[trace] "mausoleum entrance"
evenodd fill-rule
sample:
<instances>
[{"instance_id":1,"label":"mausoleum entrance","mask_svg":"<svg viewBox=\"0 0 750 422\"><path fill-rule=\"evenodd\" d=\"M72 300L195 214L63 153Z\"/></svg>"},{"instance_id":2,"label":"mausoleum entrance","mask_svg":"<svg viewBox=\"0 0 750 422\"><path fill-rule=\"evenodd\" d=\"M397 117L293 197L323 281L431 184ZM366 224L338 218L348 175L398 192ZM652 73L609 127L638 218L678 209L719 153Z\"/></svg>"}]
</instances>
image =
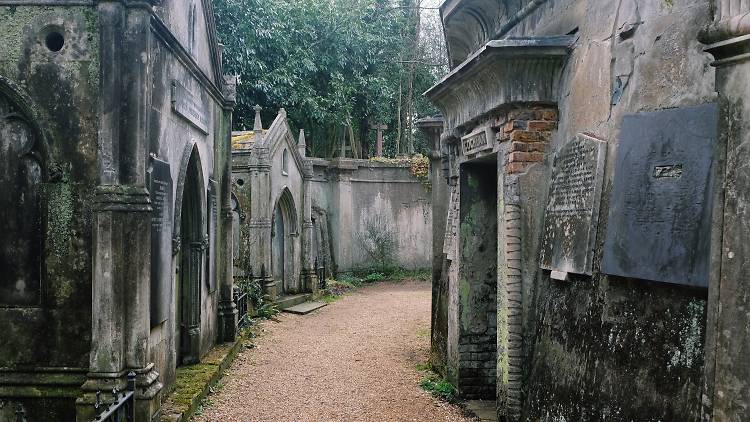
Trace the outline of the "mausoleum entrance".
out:
<instances>
[{"instance_id":1,"label":"mausoleum entrance","mask_svg":"<svg viewBox=\"0 0 750 422\"><path fill-rule=\"evenodd\" d=\"M201 287L201 281L204 275L204 254L206 247L206 243L202 228L202 185L201 168L198 156L197 150L193 150L187 168L181 206L180 235L180 246L177 258L177 289L178 295L176 316L177 316L176 332L178 348L177 364L189 364L198 362L200 357Z\"/></svg>"},{"instance_id":2,"label":"mausoleum entrance","mask_svg":"<svg viewBox=\"0 0 750 422\"><path fill-rule=\"evenodd\" d=\"M299 293L298 284L294 276L294 243L292 237L297 235L296 214L296 209L293 198L290 191L285 187L275 205L272 221L272 262L273 276L276 283L277 292L280 296L291 294Z\"/></svg>"},{"instance_id":3,"label":"mausoleum entrance","mask_svg":"<svg viewBox=\"0 0 750 422\"><path fill-rule=\"evenodd\" d=\"M471 399L495 399L496 389L497 321L498 215L498 172L497 153L462 164L460 169L459 258L459 282L458 291L460 308L458 334L458 390L463 397Z\"/></svg>"},{"instance_id":4,"label":"mausoleum entrance","mask_svg":"<svg viewBox=\"0 0 750 422\"><path fill-rule=\"evenodd\" d=\"M32 128L19 109L0 91L0 193L0 209L7 213L0 223L0 267L6 272L0 283L0 306L40 306L41 294L42 220L41 204L42 170L37 142Z\"/></svg>"}]
</instances>

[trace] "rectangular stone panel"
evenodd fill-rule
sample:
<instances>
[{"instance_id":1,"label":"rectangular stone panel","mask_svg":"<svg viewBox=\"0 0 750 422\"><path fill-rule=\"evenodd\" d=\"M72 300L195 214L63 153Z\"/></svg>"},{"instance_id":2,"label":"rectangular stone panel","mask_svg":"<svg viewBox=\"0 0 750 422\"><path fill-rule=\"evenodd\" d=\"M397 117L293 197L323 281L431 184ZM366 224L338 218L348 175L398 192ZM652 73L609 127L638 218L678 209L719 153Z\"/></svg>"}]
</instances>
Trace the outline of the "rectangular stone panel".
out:
<instances>
[{"instance_id":1,"label":"rectangular stone panel","mask_svg":"<svg viewBox=\"0 0 750 422\"><path fill-rule=\"evenodd\" d=\"M173 217L172 208L173 184L169 163L152 157L150 162L149 175L149 187L152 206L151 231L151 304L150 312L151 326L155 326L163 322L168 318L170 301L172 297L172 224Z\"/></svg>"},{"instance_id":2,"label":"rectangular stone panel","mask_svg":"<svg viewBox=\"0 0 750 422\"><path fill-rule=\"evenodd\" d=\"M471 133L461 138L461 142L463 153L465 156L474 154L492 148L494 143L494 137L492 129L488 127L482 127Z\"/></svg>"},{"instance_id":3,"label":"rectangular stone panel","mask_svg":"<svg viewBox=\"0 0 750 422\"><path fill-rule=\"evenodd\" d=\"M208 251L209 275L207 278L209 292L215 291L217 286L217 260L216 262L218 242L217 236L218 236L217 230L219 210L219 185L217 181L209 178L208 201L208 214L209 220L208 224L209 234L208 232L209 240Z\"/></svg>"},{"instance_id":4,"label":"rectangular stone panel","mask_svg":"<svg viewBox=\"0 0 750 422\"><path fill-rule=\"evenodd\" d=\"M208 135L208 108L202 100L194 95L178 82L173 80L171 89L172 99L172 110L177 114L184 118L203 133Z\"/></svg>"},{"instance_id":5,"label":"rectangular stone panel","mask_svg":"<svg viewBox=\"0 0 750 422\"><path fill-rule=\"evenodd\" d=\"M551 271L555 274L573 273L591 275L605 162L607 142L580 133L560 149L555 158L545 216L542 242L540 267Z\"/></svg>"},{"instance_id":6,"label":"rectangular stone panel","mask_svg":"<svg viewBox=\"0 0 750 422\"><path fill-rule=\"evenodd\" d=\"M669 283L703 287L708 286L714 165L717 130L717 106L710 104L695 107L672 109L626 116L623 120L616 164L602 268L608 274Z\"/></svg>"}]
</instances>

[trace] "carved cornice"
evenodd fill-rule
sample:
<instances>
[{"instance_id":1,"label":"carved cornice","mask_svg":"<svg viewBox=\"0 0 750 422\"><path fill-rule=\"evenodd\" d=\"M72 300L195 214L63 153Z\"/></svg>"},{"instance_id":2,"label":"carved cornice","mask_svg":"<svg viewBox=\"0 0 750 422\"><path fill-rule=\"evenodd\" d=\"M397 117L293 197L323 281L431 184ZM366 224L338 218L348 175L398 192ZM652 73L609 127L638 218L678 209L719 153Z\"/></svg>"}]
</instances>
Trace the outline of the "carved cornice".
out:
<instances>
[{"instance_id":1,"label":"carved cornice","mask_svg":"<svg viewBox=\"0 0 750 422\"><path fill-rule=\"evenodd\" d=\"M145 187L139 186L111 185L103 185L97 187L94 195L93 206L96 211L143 212L151 212L152 210L149 192Z\"/></svg>"},{"instance_id":2,"label":"carved cornice","mask_svg":"<svg viewBox=\"0 0 750 422\"><path fill-rule=\"evenodd\" d=\"M713 55L715 60L711 65L718 67L742 61L750 60L750 34L748 34L712 44L706 47L705 51Z\"/></svg>"},{"instance_id":3,"label":"carved cornice","mask_svg":"<svg viewBox=\"0 0 750 422\"><path fill-rule=\"evenodd\" d=\"M440 108L445 119L445 131L449 133L494 110L511 103L556 103L558 99L562 68L572 48L575 38L571 36L552 37L511 38L489 42L424 94Z\"/></svg>"},{"instance_id":4,"label":"carved cornice","mask_svg":"<svg viewBox=\"0 0 750 422\"><path fill-rule=\"evenodd\" d=\"M700 35L700 40L705 44L716 43L733 38L750 34L750 3L745 1L733 0L715 0L715 13L714 22L705 30Z\"/></svg>"}]
</instances>

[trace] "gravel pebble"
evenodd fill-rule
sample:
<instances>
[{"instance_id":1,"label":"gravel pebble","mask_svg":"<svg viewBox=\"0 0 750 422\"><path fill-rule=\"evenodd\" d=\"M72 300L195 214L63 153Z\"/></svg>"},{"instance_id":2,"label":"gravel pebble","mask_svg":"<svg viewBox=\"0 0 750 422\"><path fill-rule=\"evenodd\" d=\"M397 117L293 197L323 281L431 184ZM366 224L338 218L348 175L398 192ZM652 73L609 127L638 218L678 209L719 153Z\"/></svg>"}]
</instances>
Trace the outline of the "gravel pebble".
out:
<instances>
[{"instance_id":1,"label":"gravel pebble","mask_svg":"<svg viewBox=\"0 0 750 422\"><path fill-rule=\"evenodd\" d=\"M419 387L420 375L415 366L427 360L429 348L430 302L430 282L408 281L399 283L384 282L358 289L336 302L305 316L286 314L279 315L278 322L268 321L262 323L264 333L256 342L256 346L241 353L222 381L223 387L209 397L209 404L195 420L205 421L471 421L458 408L435 399Z\"/></svg>"}]
</instances>

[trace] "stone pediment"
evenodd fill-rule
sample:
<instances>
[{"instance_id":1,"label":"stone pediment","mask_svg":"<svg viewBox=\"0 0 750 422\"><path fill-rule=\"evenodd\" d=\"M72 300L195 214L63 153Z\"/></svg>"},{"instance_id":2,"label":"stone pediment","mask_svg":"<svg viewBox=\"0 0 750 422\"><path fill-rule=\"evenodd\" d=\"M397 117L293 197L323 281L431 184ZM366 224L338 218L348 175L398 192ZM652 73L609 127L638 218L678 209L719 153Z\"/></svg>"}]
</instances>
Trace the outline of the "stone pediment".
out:
<instances>
[{"instance_id":1,"label":"stone pediment","mask_svg":"<svg viewBox=\"0 0 750 422\"><path fill-rule=\"evenodd\" d=\"M512 38L490 41L424 94L440 108L445 118L445 128L449 133L494 110L508 104L533 102L554 103L558 101L562 68L572 48L575 36L557 36L555 37L536 37Z\"/></svg>"}]
</instances>

